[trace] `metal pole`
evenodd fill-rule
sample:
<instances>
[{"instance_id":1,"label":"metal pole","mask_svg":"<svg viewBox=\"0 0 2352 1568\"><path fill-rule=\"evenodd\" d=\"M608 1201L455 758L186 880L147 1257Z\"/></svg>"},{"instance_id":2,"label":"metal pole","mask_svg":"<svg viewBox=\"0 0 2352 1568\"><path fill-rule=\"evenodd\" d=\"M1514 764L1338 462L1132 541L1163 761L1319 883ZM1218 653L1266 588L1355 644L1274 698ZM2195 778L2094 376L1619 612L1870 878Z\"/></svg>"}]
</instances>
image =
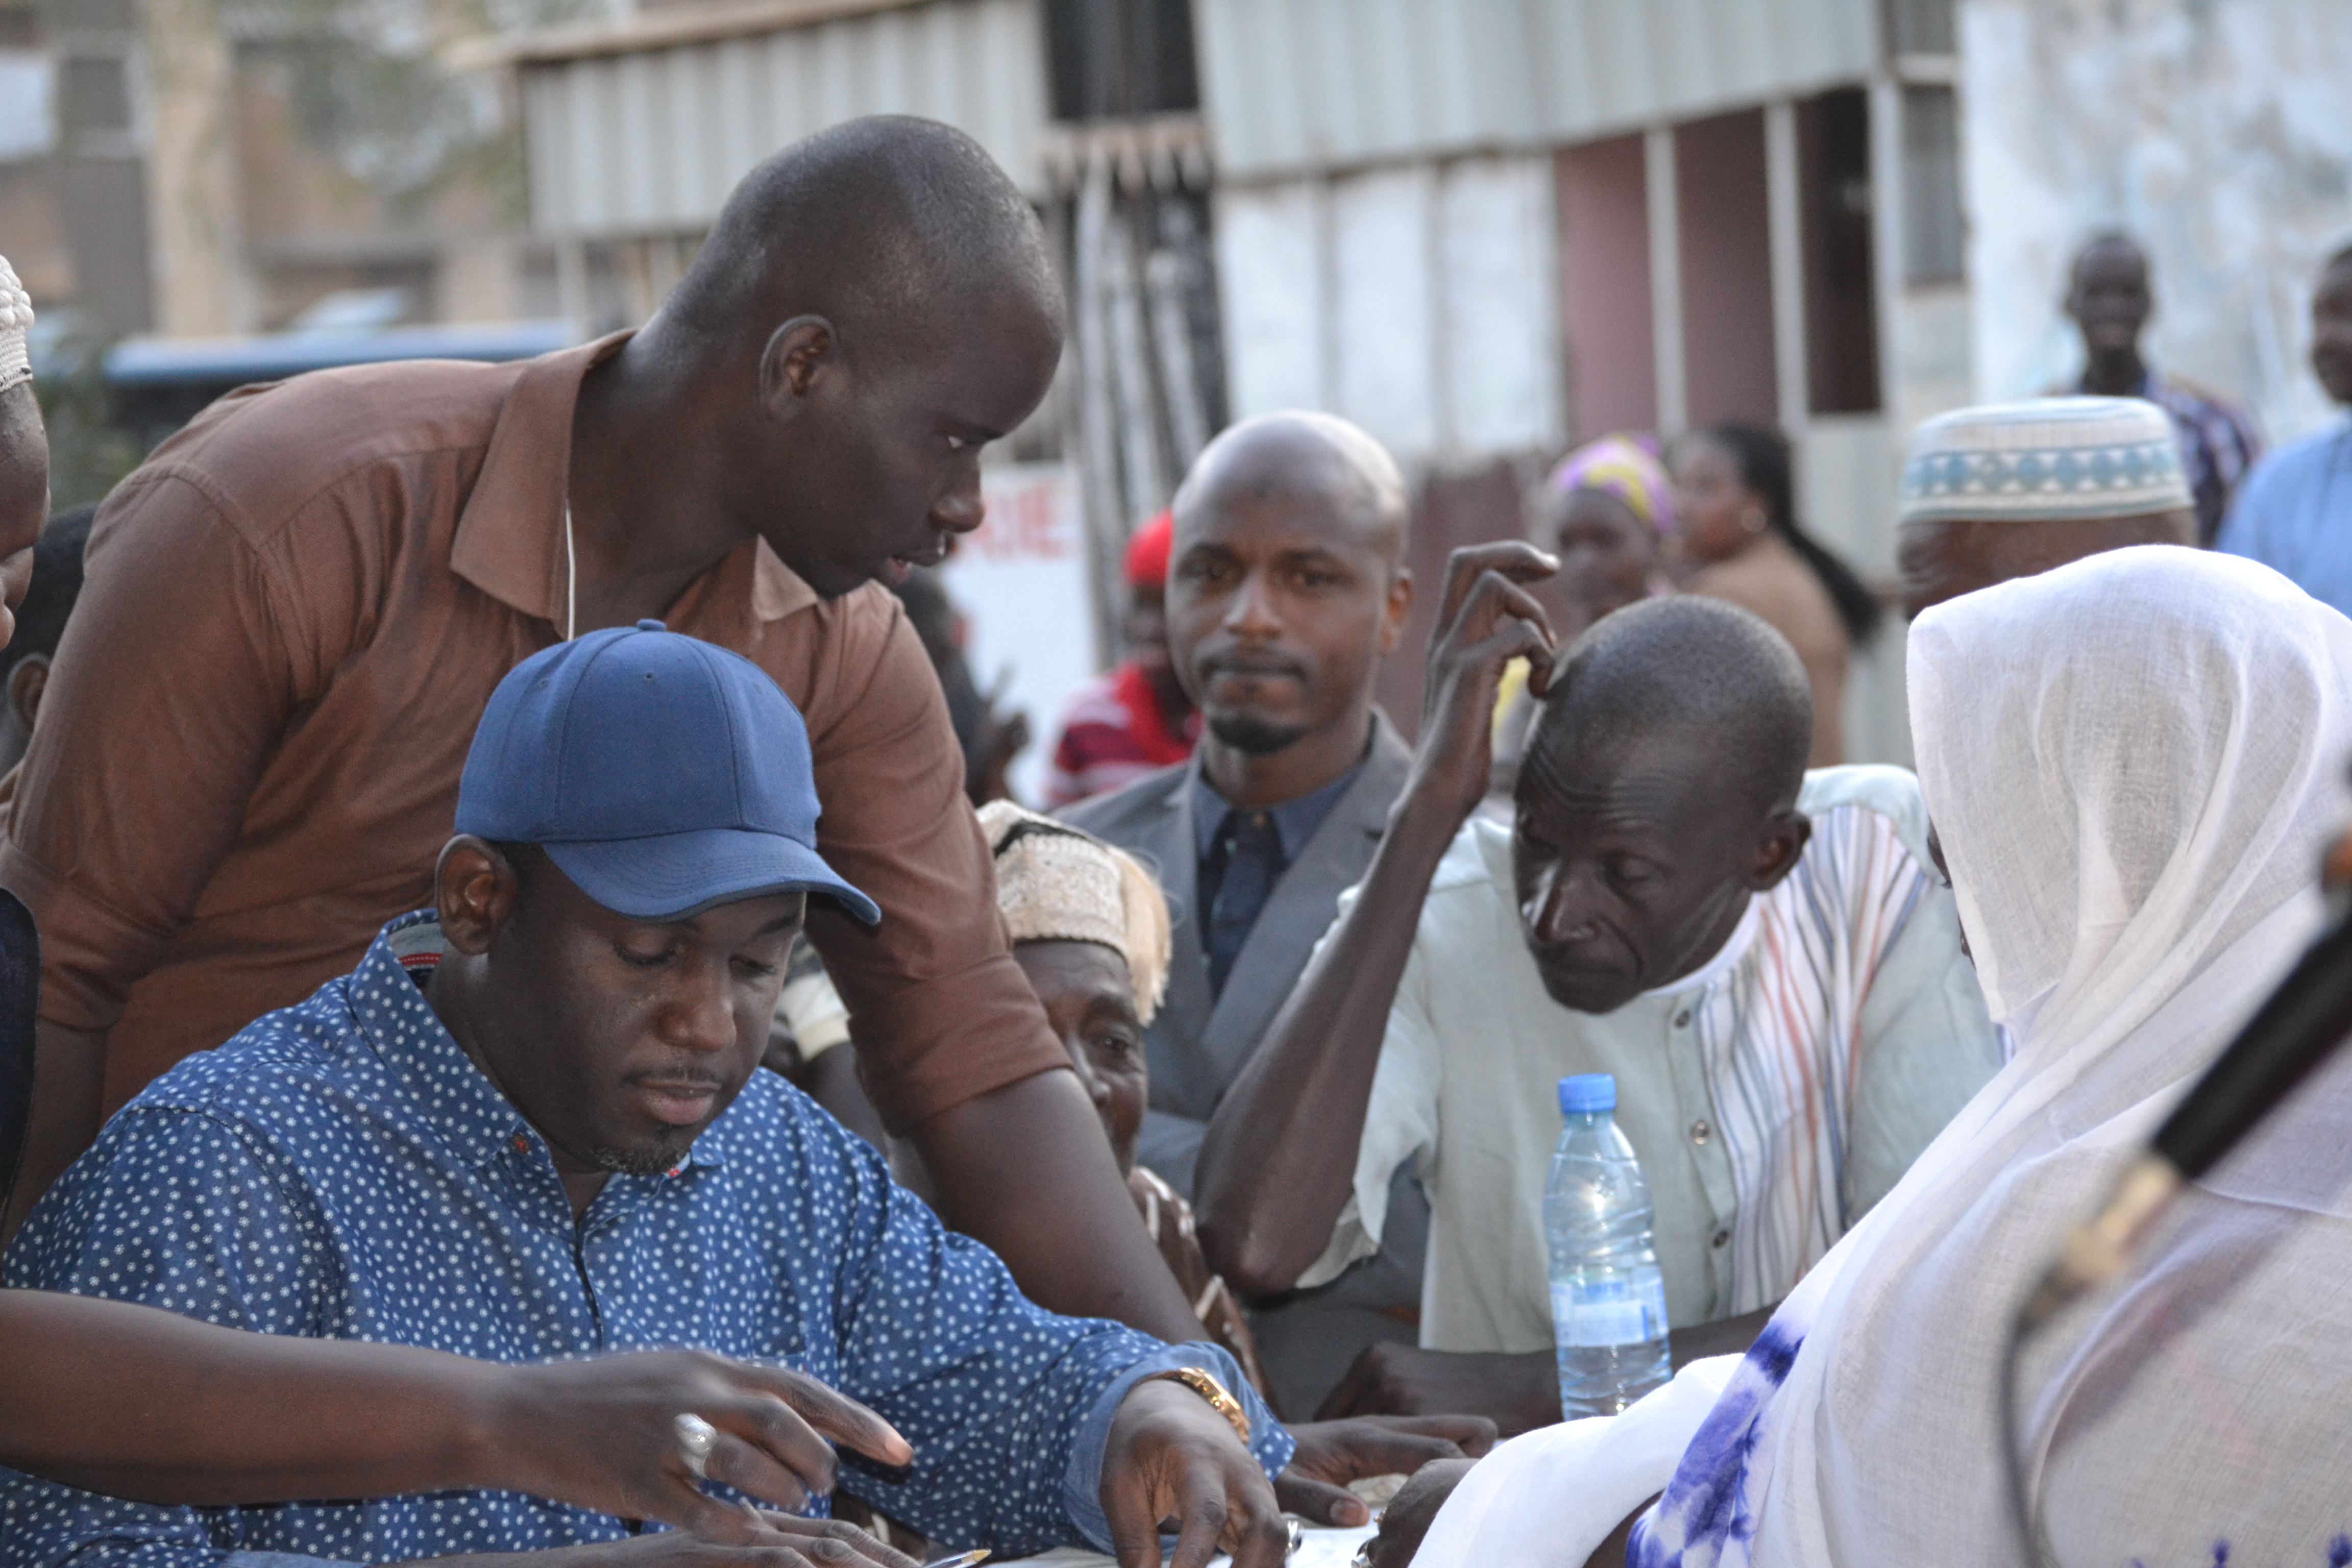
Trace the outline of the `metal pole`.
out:
<instances>
[{"instance_id":1,"label":"metal pole","mask_svg":"<svg viewBox=\"0 0 2352 1568\"><path fill-rule=\"evenodd\" d=\"M1680 259L1678 197L1674 130L1669 126L1646 131L1643 142L1654 368L1658 432L1668 439L1681 434L1689 423Z\"/></svg>"},{"instance_id":2,"label":"metal pole","mask_svg":"<svg viewBox=\"0 0 2352 1568\"><path fill-rule=\"evenodd\" d=\"M1804 260L1801 216L1801 184L1794 104L1782 100L1765 108L1767 186L1778 419L1792 442L1801 445L1803 428L1810 416L1809 365L1804 308Z\"/></svg>"}]
</instances>

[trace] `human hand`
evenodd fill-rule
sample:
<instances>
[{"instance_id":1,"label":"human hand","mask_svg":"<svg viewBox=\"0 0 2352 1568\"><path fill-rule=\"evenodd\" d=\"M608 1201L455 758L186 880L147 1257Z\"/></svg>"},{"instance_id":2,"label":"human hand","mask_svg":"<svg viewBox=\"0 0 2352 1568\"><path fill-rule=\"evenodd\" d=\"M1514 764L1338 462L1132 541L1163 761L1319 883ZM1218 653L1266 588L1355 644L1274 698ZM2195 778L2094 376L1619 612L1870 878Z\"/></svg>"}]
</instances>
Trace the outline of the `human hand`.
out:
<instances>
[{"instance_id":1,"label":"human hand","mask_svg":"<svg viewBox=\"0 0 2352 1568\"><path fill-rule=\"evenodd\" d=\"M1482 1416L1441 1415L1414 1417L1370 1416L1292 1425L1289 1429L1297 1446L1290 1465L1276 1479L1276 1494L1285 1510L1317 1523L1337 1527L1356 1527L1369 1521L1370 1511L1362 1500L1346 1489L1349 1482L1383 1474L1415 1476L1433 1463L1485 1455L1497 1439L1495 1423Z\"/></svg>"},{"instance_id":2,"label":"human hand","mask_svg":"<svg viewBox=\"0 0 2352 1568\"><path fill-rule=\"evenodd\" d=\"M1384 1342L1366 1348L1317 1413L1318 1422L1367 1415L1428 1415L1443 1413L1467 1413L1488 1417L1504 1437L1560 1420L1555 1357L1549 1351L1520 1353L1449 1352Z\"/></svg>"},{"instance_id":3,"label":"human hand","mask_svg":"<svg viewBox=\"0 0 2352 1568\"><path fill-rule=\"evenodd\" d=\"M976 805L1013 797L1009 784L1009 769L1017 756L1030 745L1033 737L1026 710L1014 710L1007 714L992 705L984 715L975 753L968 793Z\"/></svg>"},{"instance_id":4,"label":"human hand","mask_svg":"<svg viewBox=\"0 0 2352 1568\"><path fill-rule=\"evenodd\" d=\"M1105 1454L1100 1498L1120 1568L1160 1568L1160 1537L1161 1521L1173 1520L1179 1536L1168 1568L1202 1568L1220 1549L1231 1552L1234 1568L1279 1568L1287 1552L1287 1530L1271 1486L1255 1458L1226 1420L1192 1390L1168 1380L1146 1380L1132 1388L1116 1413Z\"/></svg>"},{"instance_id":5,"label":"human hand","mask_svg":"<svg viewBox=\"0 0 2352 1568\"><path fill-rule=\"evenodd\" d=\"M1520 541L1456 549L1449 558L1447 581L1427 659L1423 719L1405 798L1451 814L1444 826L1457 829L1486 792L1491 764L1493 713L1504 669L1512 658L1526 657L1533 666L1529 691L1539 698L1546 689L1556 641L1546 612L1522 584L1543 580L1558 570L1558 560Z\"/></svg>"},{"instance_id":6,"label":"human hand","mask_svg":"<svg viewBox=\"0 0 2352 1568\"><path fill-rule=\"evenodd\" d=\"M1393 1498L1381 1518L1379 1532L1363 1549L1363 1558L1370 1568L1408 1568L1436 1515L1475 1461L1467 1458L1436 1460L1413 1474Z\"/></svg>"},{"instance_id":7,"label":"human hand","mask_svg":"<svg viewBox=\"0 0 2352 1568\"><path fill-rule=\"evenodd\" d=\"M828 1438L893 1468L912 1462L912 1447L881 1416L803 1374L693 1351L633 1352L579 1361L499 1368L481 1486L528 1492L625 1518L655 1518L719 1541L742 1539L749 1526L748 1510L705 1494L687 1463L674 1423L680 1413L699 1415L719 1434L704 1467L707 1478L782 1508L796 1508L834 1488L837 1463Z\"/></svg>"}]
</instances>

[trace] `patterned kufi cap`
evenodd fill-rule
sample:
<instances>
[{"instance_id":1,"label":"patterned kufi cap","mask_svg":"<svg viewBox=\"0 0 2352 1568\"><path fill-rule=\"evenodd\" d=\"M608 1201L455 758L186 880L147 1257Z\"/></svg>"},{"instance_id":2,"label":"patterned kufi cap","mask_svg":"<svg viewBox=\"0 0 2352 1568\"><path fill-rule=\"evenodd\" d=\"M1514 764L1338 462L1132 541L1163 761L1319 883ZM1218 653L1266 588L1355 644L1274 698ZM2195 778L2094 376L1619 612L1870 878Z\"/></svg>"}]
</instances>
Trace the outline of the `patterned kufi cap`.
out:
<instances>
[{"instance_id":1,"label":"patterned kufi cap","mask_svg":"<svg viewBox=\"0 0 2352 1568\"><path fill-rule=\"evenodd\" d=\"M1901 480L1900 522L1960 520L2037 521L2129 517L2192 506L2171 421L2157 405L2137 398L2058 397L1963 408L1927 421L1915 430Z\"/></svg>"},{"instance_id":2,"label":"patterned kufi cap","mask_svg":"<svg viewBox=\"0 0 2352 1568\"><path fill-rule=\"evenodd\" d=\"M1097 943L1122 954L1130 973L1139 1020L1148 1024L1157 1011L1167 978L1171 936L1166 903L1154 879L1131 856L1087 834L1003 800L981 807L980 819L995 861L999 906L1012 942L1075 941Z\"/></svg>"},{"instance_id":3,"label":"patterned kufi cap","mask_svg":"<svg viewBox=\"0 0 2352 1568\"><path fill-rule=\"evenodd\" d=\"M0 392L32 377L27 343L27 332L35 319L30 299L5 258L0 256Z\"/></svg>"}]
</instances>

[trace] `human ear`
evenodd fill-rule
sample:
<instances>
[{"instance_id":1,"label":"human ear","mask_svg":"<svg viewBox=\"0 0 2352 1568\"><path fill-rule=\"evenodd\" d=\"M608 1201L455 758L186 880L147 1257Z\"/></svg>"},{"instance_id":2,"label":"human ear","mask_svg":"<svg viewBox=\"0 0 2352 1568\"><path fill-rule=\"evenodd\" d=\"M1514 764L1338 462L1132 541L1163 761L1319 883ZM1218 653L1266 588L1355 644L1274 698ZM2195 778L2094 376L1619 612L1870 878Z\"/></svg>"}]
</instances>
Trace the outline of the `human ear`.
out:
<instances>
[{"instance_id":1,"label":"human ear","mask_svg":"<svg viewBox=\"0 0 2352 1568\"><path fill-rule=\"evenodd\" d=\"M1811 826L1809 816L1794 808L1773 814L1766 822L1748 883L1751 891L1764 892L1777 886L1794 868L1810 840Z\"/></svg>"},{"instance_id":2,"label":"human ear","mask_svg":"<svg viewBox=\"0 0 2352 1568\"><path fill-rule=\"evenodd\" d=\"M436 868L436 904L446 942L458 952L473 957L487 952L493 933L512 918L519 898L521 879L513 865L488 842L474 835L458 835L444 846Z\"/></svg>"},{"instance_id":3,"label":"human ear","mask_svg":"<svg viewBox=\"0 0 2352 1568\"><path fill-rule=\"evenodd\" d=\"M1394 652L1402 639L1413 599L1414 581L1410 569L1399 566L1394 573L1387 593L1385 608L1378 643L1378 651L1382 657Z\"/></svg>"},{"instance_id":4,"label":"human ear","mask_svg":"<svg viewBox=\"0 0 2352 1568\"><path fill-rule=\"evenodd\" d=\"M819 315L803 315L791 319L775 329L764 347L760 363L760 397L763 411L779 421L793 418L824 375L841 372L836 331L828 319Z\"/></svg>"},{"instance_id":5,"label":"human ear","mask_svg":"<svg viewBox=\"0 0 2352 1568\"><path fill-rule=\"evenodd\" d=\"M28 652L19 659L10 676L7 687L7 701L18 723L27 735L31 732L45 689L51 661L47 656Z\"/></svg>"}]
</instances>

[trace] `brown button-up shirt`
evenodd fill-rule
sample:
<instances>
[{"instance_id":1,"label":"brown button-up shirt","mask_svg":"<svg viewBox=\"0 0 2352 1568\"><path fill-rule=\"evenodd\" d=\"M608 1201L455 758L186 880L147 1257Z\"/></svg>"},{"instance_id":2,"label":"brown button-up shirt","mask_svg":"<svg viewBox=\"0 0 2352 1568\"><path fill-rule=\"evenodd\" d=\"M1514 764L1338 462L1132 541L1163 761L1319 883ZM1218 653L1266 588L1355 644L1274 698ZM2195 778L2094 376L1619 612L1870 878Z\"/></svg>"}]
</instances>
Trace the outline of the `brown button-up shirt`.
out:
<instances>
[{"instance_id":1,"label":"brown button-up shirt","mask_svg":"<svg viewBox=\"0 0 2352 1568\"><path fill-rule=\"evenodd\" d=\"M431 901L436 857L451 832L461 766L490 690L514 664L562 638L567 588L563 521L572 411L583 373L624 341L619 337L518 364L412 363L334 370L236 393L209 408L114 491L89 544L86 584L58 657L29 754L11 778L0 881L32 906L43 934L42 1017L71 1029L108 1031L106 1102L110 1112L164 1068L352 967L384 921ZM849 1005L869 1091L893 1131L1066 1060L1004 942L986 845L963 796L961 756L931 666L894 597L877 585L824 601L760 542L750 542L692 583L665 616L670 626L739 652L766 669L804 713L814 754L822 854L884 910L878 931L815 900L807 927Z\"/></svg>"}]
</instances>

